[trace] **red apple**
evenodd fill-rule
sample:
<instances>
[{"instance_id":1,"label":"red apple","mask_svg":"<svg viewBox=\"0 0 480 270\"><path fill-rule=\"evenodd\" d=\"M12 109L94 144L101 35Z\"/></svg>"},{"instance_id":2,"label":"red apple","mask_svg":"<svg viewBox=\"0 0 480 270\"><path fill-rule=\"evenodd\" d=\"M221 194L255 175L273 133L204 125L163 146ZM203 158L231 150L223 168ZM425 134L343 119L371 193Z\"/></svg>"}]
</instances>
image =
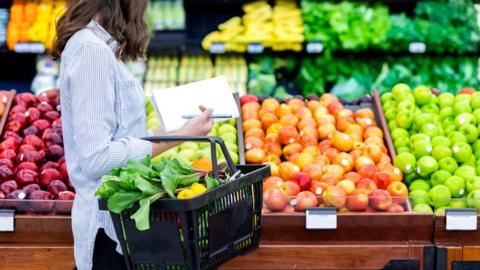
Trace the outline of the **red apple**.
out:
<instances>
[{"instance_id":1,"label":"red apple","mask_svg":"<svg viewBox=\"0 0 480 270\"><path fill-rule=\"evenodd\" d=\"M387 212L405 212L405 209L400 205L395 203L393 204L389 207L387 208Z\"/></svg>"},{"instance_id":2,"label":"red apple","mask_svg":"<svg viewBox=\"0 0 480 270\"><path fill-rule=\"evenodd\" d=\"M326 205L335 207L338 209L342 208L346 203L347 199L347 196L344 190L339 187L335 186L330 186L326 188L326 189L323 193L323 199Z\"/></svg>"},{"instance_id":3,"label":"red apple","mask_svg":"<svg viewBox=\"0 0 480 270\"><path fill-rule=\"evenodd\" d=\"M302 191L308 190L310 187L311 183L311 179L308 173L300 172L295 174L294 175L292 181L297 183Z\"/></svg>"},{"instance_id":4,"label":"red apple","mask_svg":"<svg viewBox=\"0 0 480 270\"><path fill-rule=\"evenodd\" d=\"M368 194L366 194L366 191L362 189L356 189L349 195L348 195L346 207L351 211L364 211L368 208L369 202Z\"/></svg>"},{"instance_id":5,"label":"red apple","mask_svg":"<svg viewBox=\"0 0 480 270\"><path fill-rule=\"evenodd\" d=\"M286 206L288 201L287 198L283 192L278 188L270 188L265 192L263 196L263 200L265 204L266 207L273 212L280 211Z\"/></svg>"},{"instance_id":6,"label":"red apple","mask_svg":"<svg viewBox=\"0 0 480 270\"><path fill-rule=\"evenodd\" d=\"M294 182L290 181L285 181L287 182L282 183L280 187L283 192L284 192L286 196L291 197L296 196L301 190L298 184Z\"/></svg>"},{"instance_id":7,"label":"red apple","mask_svg":"<svg viewBox=\"0 0 480 270\"><path fill-rule=\"evenodd\" d=\"M305 209L318 206L318 201L316 195L309 191L303 191L298 194L296 199L295 210L301 212L305 211Z\"/></svg>"},{"instance_id":8,"label":"red apple","mask_svg":"<svg viewBox=\"0 0 480 270\"><path fill-rule=\"evenodd\" d=\"M368 195L371 195L376 189L377 191L377 187L375 183L372 179L364 178L366 179L359 180L361 181L357 184L357 188L363 188L367 190L368 191Z\"/></svg>"},{"instance_id":9,"label":"red apple","mask_svg":"<svg viewBox=\"0 0 480 270\"><path fill-rule=\"evenodd\" d=\"M372 208L373 208L378 211L385 211L392 205L393 201L391 196L388 192L388 191L382 189L378 189L378 190L373 191L369 198Z\"/></svg>"},{"instance_id":10,"label":"red apple","mask_svg":"<svg viewBox=\"0 0 480 270\"><path fill-rule=\"evenodd\" d=\"M408 195L408 189L407 187L404 183L400 182L392 182L392 183L388 185L387 190L393 198L393 202L397 204L402 205L406 202Z\"/></svg>"}]
</instances>

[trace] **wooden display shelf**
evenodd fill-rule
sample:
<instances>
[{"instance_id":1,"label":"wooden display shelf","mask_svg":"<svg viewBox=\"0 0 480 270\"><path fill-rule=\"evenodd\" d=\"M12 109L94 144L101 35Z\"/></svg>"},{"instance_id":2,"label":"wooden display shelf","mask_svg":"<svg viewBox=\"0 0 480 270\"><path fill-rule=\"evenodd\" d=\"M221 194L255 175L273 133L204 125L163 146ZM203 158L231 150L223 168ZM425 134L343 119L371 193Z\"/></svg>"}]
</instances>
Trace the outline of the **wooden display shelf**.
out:
<instances>
[{"instance_id":1,"label":"wooden display shelf","mask_svg":"<svg viewBox=\"0 0 480 270\"><path fill-rule=\"evenodd\" d=\"M475 270L480 269L480 231L446 231L446 216L437 216L435 220L434 243L436 247L436 270ZM477 227L480 228L480 221L477 219Z\"/></svg>"},{"instance_id":2,"label":"wooden display shelf","mask_svg":"<svg viewBox=\"0 0 480 270\"><path fill-rule=\"evenodd\" d=\"M434 270L434 249L432 241L433 237L434 220L432 214L422 213L342 213L337 216L337 230L305 230L305 213L285 214L276 214L270 213L263 215L262 228L262 238L259 249L245 256L238 257L223 265L221 269L373 269Z\"/></svg>"},{"instance_id":3,"label":"wooden display shelf","mask_svg":"<svg viewBox=\"0 0 480 270\"><path fill-rule=\"evenodd\" d=\"M15 218L15 232L0 232L0 268L6 270L41 270L45 269L54 270L62 270L66 269L71 270L75 266L73 255L73 238L71 230L71 218L68 216L47 216L17 215Z\"/></svg>"}]
</instances>

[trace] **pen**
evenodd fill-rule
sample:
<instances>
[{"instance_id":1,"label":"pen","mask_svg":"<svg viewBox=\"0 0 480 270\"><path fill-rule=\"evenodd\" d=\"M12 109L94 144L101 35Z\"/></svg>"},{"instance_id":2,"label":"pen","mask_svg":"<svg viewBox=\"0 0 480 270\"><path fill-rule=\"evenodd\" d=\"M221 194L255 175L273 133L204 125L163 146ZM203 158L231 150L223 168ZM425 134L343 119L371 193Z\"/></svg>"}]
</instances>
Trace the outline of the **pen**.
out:
<instances>
[{"instance_id":1,"label":"pen","mask_svg":"<svg viewBox=\"0 0 480 270\"><path fill-rule=\"evenodd\" d=\"M218 119L228 119L232 118L232 115L222 114L213 114L209 117L211 118ZM185 119L191 119L193 118L201 116L199 115L183 115L182 118Z\"/></svg>"}]
</instances>

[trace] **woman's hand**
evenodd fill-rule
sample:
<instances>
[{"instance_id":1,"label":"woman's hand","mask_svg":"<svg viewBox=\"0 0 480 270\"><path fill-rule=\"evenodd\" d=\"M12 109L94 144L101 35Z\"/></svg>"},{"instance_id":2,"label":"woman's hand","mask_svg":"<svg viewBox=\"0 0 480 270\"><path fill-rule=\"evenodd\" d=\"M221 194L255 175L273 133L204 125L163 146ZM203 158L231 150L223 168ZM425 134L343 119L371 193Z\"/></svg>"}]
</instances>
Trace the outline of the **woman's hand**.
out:
<instances>
[{"instance_id":1,"label":"woman's hand","mask_svg":"<svg viewBox=\"0 0 480 270\"><path fill-rule=\"evenodd\" d=\"M203 112L201 115L188 121L181 129L179 129L177 134L191 136L204 136L212 130L213 120L209 117L211 117L213 111L212 109L208 109L200 105L199 109Z\"/></svg>"}]
</instances>

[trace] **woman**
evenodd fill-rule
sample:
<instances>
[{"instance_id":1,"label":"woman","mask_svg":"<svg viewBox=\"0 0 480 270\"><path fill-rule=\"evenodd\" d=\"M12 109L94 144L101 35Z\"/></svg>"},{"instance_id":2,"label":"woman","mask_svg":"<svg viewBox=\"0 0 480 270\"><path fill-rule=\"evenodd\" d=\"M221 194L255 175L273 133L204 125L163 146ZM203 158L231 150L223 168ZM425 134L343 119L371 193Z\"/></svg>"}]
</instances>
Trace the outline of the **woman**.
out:
<instances>
[{"instance_id":1,"label":"woman","mask_svg":"<svg viewBox=\"0 0 480 270\"><path fill-rule=\"evenodd\" d=\"M148 0L70 0L70 5L57 24L57 36L52 53L54 57L61 60L60 82L62 119L66 161L71 180L77 192L72 211L72 226L74 237L74 254L78 269L126 269L123 257L115 249L119 250L111 219L108 212L98 210L97 199L94 194L100 183L100 178L112 169L126 164L129 159L141 160L148 155L155 156L175 145L168 143L152 143L139 138L147 136L145 102L143 90L139 82L131 75L122 62L129 59L134 60L145 57L148 41L147 27L144 21ZM212 110L201 108L202 112L201 116L190 121L173 135L205 135L210 131L212 124L210 117ZM162 131L155 131L154 135L161 135Z\"/></svg>"}]
</instances>

